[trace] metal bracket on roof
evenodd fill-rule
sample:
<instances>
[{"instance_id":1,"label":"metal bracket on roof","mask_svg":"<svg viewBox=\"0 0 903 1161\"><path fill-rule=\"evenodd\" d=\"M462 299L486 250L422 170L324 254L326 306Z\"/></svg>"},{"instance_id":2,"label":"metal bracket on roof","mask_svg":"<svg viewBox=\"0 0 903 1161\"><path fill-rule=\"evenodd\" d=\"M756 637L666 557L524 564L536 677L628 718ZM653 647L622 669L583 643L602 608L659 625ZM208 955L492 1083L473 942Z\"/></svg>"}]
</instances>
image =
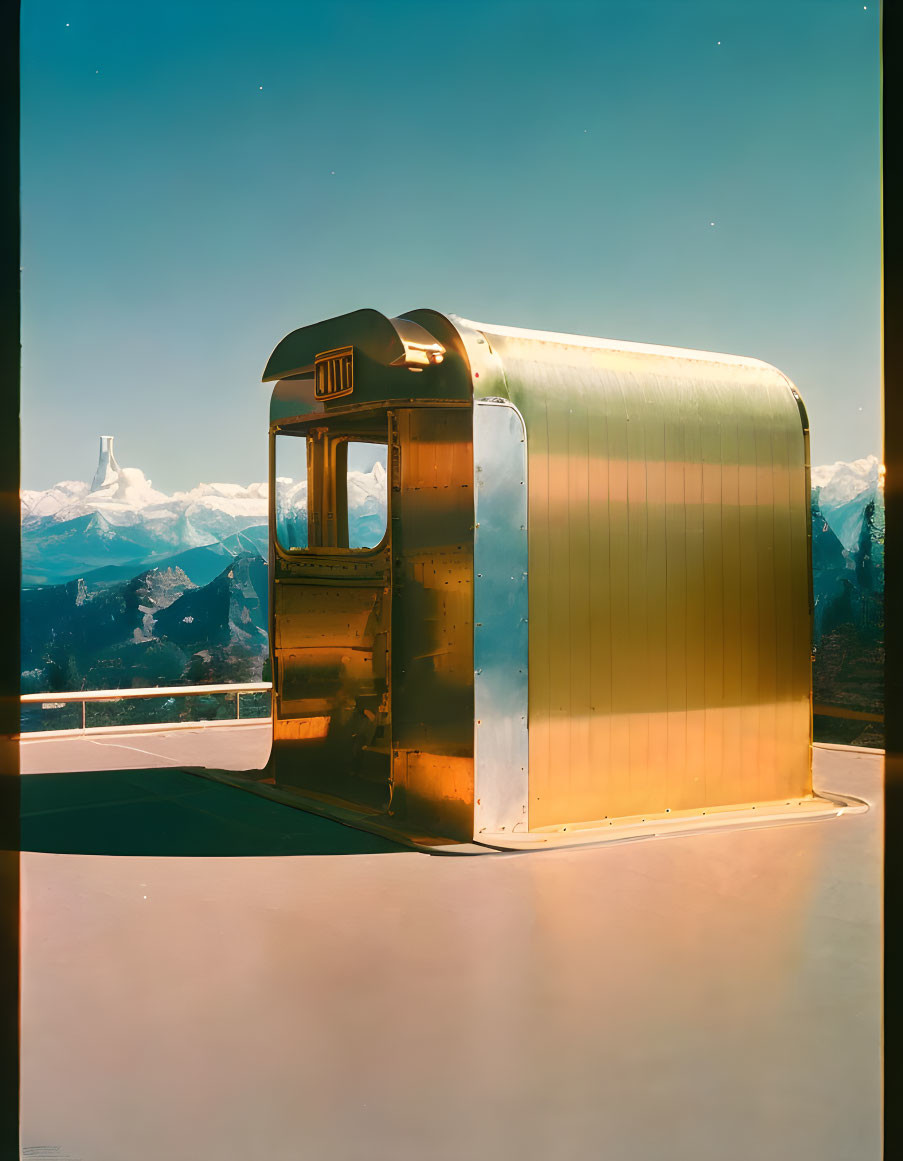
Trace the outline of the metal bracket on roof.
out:
<instances>
[{"instance_id":1,"label":"metal bracket on roof","mask_svg":"<svg viewBox=\"0 0 903 1161\"><path fill-rule=\"evenodd\" d=\"M445 349L440 343L414 343L403 340L404 354L393 361L390 365L395 366L404 366L413 371L420 371L426 366L438 364L444 360Z\"/></svg>"}]
</instances>

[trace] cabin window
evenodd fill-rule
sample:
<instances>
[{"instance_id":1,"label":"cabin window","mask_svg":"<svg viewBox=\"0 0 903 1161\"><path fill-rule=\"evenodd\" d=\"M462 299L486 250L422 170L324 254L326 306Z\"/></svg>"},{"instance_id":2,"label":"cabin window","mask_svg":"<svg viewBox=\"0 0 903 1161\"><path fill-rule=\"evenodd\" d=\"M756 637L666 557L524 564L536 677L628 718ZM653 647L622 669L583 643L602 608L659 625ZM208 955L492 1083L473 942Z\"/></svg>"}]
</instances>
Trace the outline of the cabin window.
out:
<instances>
[{"instance_id":1,"label":"cabin window","mask_svg":"<svg viewBox=\"0 0 903 1161\"><path fill-rule=\"evenodd\" d=\"M309 543L308 524L308 483L307 440L302 436L280 435L275 442L276 452L275 475L275 513L276 535L281 546L288 550L306 549Z\"/></svg>"},{"instance_id":2,"label":"cabin window","mask_svg":"<svg viewBox=\"0 0 903 1161\"><path fill-rule=\"evenodd\" d=\"M376 548L385 539L388 523L388 443L369 430L351 432L311 426L304 434L278 433L275 442L275 481L274 492L276 537L281 549L289 551L307 550L364 551Z\"/></svg>"}]
</instances>

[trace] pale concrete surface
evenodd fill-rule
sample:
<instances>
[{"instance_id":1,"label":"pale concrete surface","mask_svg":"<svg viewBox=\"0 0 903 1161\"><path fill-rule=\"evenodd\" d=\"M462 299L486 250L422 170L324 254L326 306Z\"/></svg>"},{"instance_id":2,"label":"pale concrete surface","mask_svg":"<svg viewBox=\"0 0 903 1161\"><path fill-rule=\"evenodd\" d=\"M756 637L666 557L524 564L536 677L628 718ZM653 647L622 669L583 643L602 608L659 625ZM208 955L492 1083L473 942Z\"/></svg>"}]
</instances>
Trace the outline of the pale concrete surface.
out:
<instances>
[{"instance_id":1,"label":"pale concrete surface","mask_svg":"<svg viewBox=\"0 0 903 1161\"><path fill-rule=\"evenodd\" d=\"M269 757L272 727L268 720L265 724L247 724L218 727L214 724L204 727L166 731L90 733L68 737L42 737L38 734L24 736L20 743L20 765L22 774L115 769L130 769L187 765L214 765L225 770L245 770L262 768Z\"/></svg>"},{"instance_id":2,"label":"pale concrete surface","mask_svg":"<svg viewBox=\"0 0 903 1161\"><path fill-rule=\"evenodd\" d=\"M22 1146L58 1146L57 1161L169 1161L545 1159L636 1161L871 1161L880 1157L880 883L882 766L881 755L818 749L816 775L819 788L866 797L870 812L826 821L642 841L589 849L451 859L415 853L229 858L23 854Z\"/></svg>"}]
</instances>

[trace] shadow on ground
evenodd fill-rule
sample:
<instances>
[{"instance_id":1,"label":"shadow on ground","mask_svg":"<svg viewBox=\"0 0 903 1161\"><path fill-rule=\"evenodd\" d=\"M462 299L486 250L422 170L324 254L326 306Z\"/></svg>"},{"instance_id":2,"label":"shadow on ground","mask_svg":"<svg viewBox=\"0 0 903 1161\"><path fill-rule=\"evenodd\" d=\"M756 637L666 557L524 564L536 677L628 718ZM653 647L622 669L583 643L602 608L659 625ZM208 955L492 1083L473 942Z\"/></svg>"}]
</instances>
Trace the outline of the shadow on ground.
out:
<instances>
[{"instance_id":1,"label":"shadow on ground","mask_svg":"<svg viewBox=\"0 0 903 1161\"><path fill-rule=\"evenodd\" d=\"M21 847L22 851L77 854L165 856L244 856L371 854L406 850L392 841L176 768L140 770L113 770L26 775L21 778Z\"/></svg>"}]
</instances>

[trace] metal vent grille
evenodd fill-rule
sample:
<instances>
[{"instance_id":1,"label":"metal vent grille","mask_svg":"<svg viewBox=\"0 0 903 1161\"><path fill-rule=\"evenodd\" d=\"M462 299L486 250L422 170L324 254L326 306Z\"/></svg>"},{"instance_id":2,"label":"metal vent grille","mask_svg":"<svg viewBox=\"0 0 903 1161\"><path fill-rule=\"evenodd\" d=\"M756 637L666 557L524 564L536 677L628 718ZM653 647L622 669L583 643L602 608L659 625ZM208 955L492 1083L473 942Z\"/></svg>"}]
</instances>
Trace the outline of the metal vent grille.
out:
<instances>
[{"instance_id":1,"label":"metal vent grille","mask_svg":"<svg viewBox=\"0 0 903 1161\"><path fill-rule=\"evenodd\" d=\"M315 360L315 394L317 399L330 399L351 394L353 390L353 348L349 346L317 354Z\"/></svg>"}]
</instances>

